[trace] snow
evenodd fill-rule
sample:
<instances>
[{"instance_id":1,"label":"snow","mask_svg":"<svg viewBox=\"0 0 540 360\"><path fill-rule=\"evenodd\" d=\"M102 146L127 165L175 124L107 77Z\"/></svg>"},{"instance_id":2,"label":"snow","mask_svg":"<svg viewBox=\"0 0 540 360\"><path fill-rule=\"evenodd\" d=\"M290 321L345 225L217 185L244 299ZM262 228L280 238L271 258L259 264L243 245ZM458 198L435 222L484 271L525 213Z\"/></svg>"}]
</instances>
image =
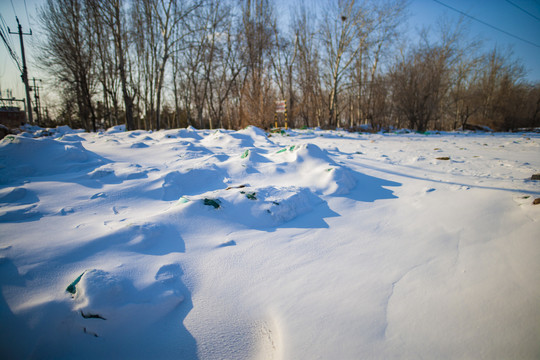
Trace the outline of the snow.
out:
<instances>
[{"instance_id":1,"label":"snow","mask_svg":"<svg viewBox=\"0 0 540 360\"><path fill-rule=\"evenodd\" d=\"M97 134L71 130L66 127L46 130L28 127L25 132L0 141L0 348L3 358L95 358L268 359L449 358L455 359L538 358L540 354L540 206L532 203L540 195L540 182L530 178L540 171L540 133L476 133L468 132L417 134L408 132L365 134L307 129L269 135L254 126L239 131L182 129L153 132L127 131L121 126Z\"/></svg>"}]
</instances>

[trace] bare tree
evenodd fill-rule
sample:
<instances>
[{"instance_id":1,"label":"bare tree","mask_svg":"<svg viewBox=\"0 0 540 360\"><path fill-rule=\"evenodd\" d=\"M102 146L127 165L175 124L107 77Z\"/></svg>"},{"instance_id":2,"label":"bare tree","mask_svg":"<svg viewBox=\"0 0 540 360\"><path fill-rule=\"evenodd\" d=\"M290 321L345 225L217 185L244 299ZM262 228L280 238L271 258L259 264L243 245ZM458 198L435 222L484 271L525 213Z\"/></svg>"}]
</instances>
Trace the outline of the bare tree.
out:
<instances>
[{"instance_id":1,"label":"bare tree","mask_svg":"<svg viewBox=\"0 0 540 360\"><path fill-rule=\"evenodd\" d=\"M118 73L115 66L115 62L114 47L110 42L106 32L102 31L107 25L100 9L100 2L93 0L87 0L90 17L85 21L88 21L91 32L93 42L96 49L97 60L96 65L96 74L101 86L102 103L98 101L97 119L102 121L104 126L111 126L117 124L119 113L119 107L117 89L118 91Z\"/></svg>"},{"instance_id":2,"label":"bare tree","mask_svg":"<svg viewBox=\"0 0 540 360\"><path fill-rule=\"evenodd\" d=\"M189 92L191 94L190 101L187 105L190 109L193 105L195 112L195 121L200 129L204 127L203 117L203 113L207 96L207 90L208 84L207 77L204 73L204 69L203 64L206 60L208 50L208 37L211 31L210 18L205 14L206 6L197 11L190 20L190 25L194 30L187 40L189 41L186 49L179 49L177 52L181 60L181 70L184 74L187 81L187 85L190 87ZM183 47L183 43L178 45Z\"/></svg>"},{"instance_id":3,"label":"bare tree","mask_svg":"<svg viewBox=\"0 0 540 360\"><path fill-rule=\"evenodd\" d=\"M153 119L155 107L155 60L157 56L156 29L154 26L150 16L145 16L145 7L142 0L135 0L132 5L130 13L131 21L132 26L130 30L134 44L135 52L136 77L135 79L137 91L135 98L135 106L139 112L137 128L152 129L151 119Z\"/></svg>"},{"instance_id":4,"label":"bare tree","mask_svg":"<svg viewBox=\"0 0 540 360\"><path fill-rule=\"evenodd\" d=\"M373 25L372 17L367 8L354 0L339 0L335 6L329 6L323 17L321 33L325 51L325 57L324 61L325 71L325 80L329 90L328 101L328 117L330 126L338 126L338 115L339 111L338 102L339 96L344 87L345 77L350 66L360 53L365 46Z\"/></svg>"},{"instance_id":5,"label":"bare tree","mask_svg":"<svg viewBox=\"0 0 540 360\"><path fill-rule=\"evenodd\" d=\"M103 71L110 71L114 74L117 73L121 87L125 116L125 121L127 130L132 130L135 128L134 119L134 92L133 88L130 84L130 79L131 70L128 56L130 43L128 37L128 23L126 14L124 8L127 5L121 0L113 0L99 1L93 0L95 10L105 28L109 30L112 37L112 42L111 46L114 51L113 59L109 59L102 61ZM112 97L116 100L116 92L108 91ZM95 31L103 38L102 28ZM115 113L118 121L119 114Z\"/></svg>"},{"instance_id":6,"label":"bare tree","mask_svg":"<svg viewBox=\"0 0 540 360\"><path fill-rule=\"evenodd\" d=\"M479 83L481 91L481 99L482 109L480 121L499 129L504 128L509 129L513 127L510 124L512 115L512 107L516 104L514 91L517 91L524 74L524 68L517 62L512 60L511 52L502 53L499 49L495 48L485 56L482 72L480 76Z\"/></svg>"},{"instance_id":7,"label":"bare tree","mask_svg":"<svg viewBox=\"0 0 540 360\"><path fill-rule=\"evenodd\" d=\"M396 65L391 74L393 100L398 114L407 120L410 128L423 132L427 130L429 122L437 118L441 99L443 95L442 89L445 73L444 61L445 59L443 48L421 48L415 50L405 59Z\"/></svg>"},{"instance_id":8,"label":"bare tree","mask_svg":"<svg viewBox=\"0 0 540 360\"><path fill-rule=\"evenodd\" d=\"M200 2L194 2L191 4L187 4L179 0L169 0L167 4L165 0L145 0L146 10L147 16L154 17L158 27L160 36L160 52L156 62L157 69L156 96L156 117L155 119L157 131L160 129L160 117L161 101L165 72L167 63L175 44L181 41L187 32L175 31L178 26L185 23L186 18L198 7L200 6ZM173 34L177 35L173 39Z\"/></svg>"},{"instance_id":9,"label":"bare tree","mask_svg":"<svg viewBox=\"0 0 540 360\"><path fill-rule=\"evenodd\" d=\"M40 11L39 16L46 33L46 38L42 48L42 56L41 61L48 71L54 74L66 90L74 91L77 104L79 117L87 129L97 130L95 110L92 99L94 83L94 49L90 29L85 20L90 17L89 10L84 0L47 0Z\"/></svg>"},{"instance_id":10,"label":"bare tree","mask_svg":"<svg viewBox=\"0 0 540 360\"><path fill-rule=\"evenodd\" d=\"M410 127L423 133L430 126L439 129L443 127L444 117L448 110L448 100L451 95L452 86L455 82L452 76L456 74L455 68L459 69L459 61L464 51L470 44L460 47L460 41L463 37L465 29L462 21L451 23L443 20L439 25L439 35L435 44L431 44L430 37L431 30L427 29L423 30L420 44L415 47L395 65L390 74L393 100L398 115L406 119Z\"/></svg>"},{"instance_id":11,"label":"bare tree","mask_svg":"<svg viewBox=\"0 0 540 360\"><path fill-rule=\"evenodd\" d=\"M273 20L273 11L271 6L269 0L244 0L242 4L242 46L245 46L246 50L243 54L244 56L245 72L241 89L241 118L242 126L253 124L263 127L270 122L273 104L273 99L270 79L268 75L269 65L268 58L273 46L272 28Z\"/></svg>"},{"instance_id":12,"label":"bare tree","mask_svg":"<svg viewBox=\"0 0 540 360\"><path fill-rule=\"evenodd\" d=\"M526 126L530 128L540 127L540 83L529 86L529 91L527 101L527 107L529 122Z\"/></svg>"},{"instance_id":13,"label":"bare tree","mask_svg":"<svg viewBox=\"0 0 540 360\"><path fill-rule=\"evenodd\" d=\"M281 35L276 20L274 19L273 27L273 32L275 44L274 50L270 56L274 77L278 87L280 99L284 99L287 100L287 108L288 118L293 122L295 118L295 114L296 98L293 83L293 74L295 62L298 54L298 38L297 34L294 34L294 40L292 41Z\"/></svg>"},{"instance_id":14,"label":"bare tree","mask_svg":"<svg viewBox=\"0 0 540 360\"><path fill-rule=\"evenodd\" d=\"M193 125L191 111L191 88L183 70L184 65L180 54L182 53L181 49L177 49L172 57L172 76L173 94L175 109L174 113L176 126L179 128L185 119L185 125ZM181 118L183 114L185 118Z\"/></svg>"},{"instance_id":15,"label":"bare tree","mask_svg":"<svg viewBox=\"0 0 540 360\"><path fill-rule=\"evenodd\" d=\"M375 119L375 111L381 116L381 109L375 109L376 106L381 104L383 91L380 87L383 78L378 77L382 61L392 48L393 43L399 36L399 26L404 23L406 3L402 0L390 0L373 4L369 12L372 18L372 25L369 31L368 38L363 44L351 70L352 83L350 89L352 95L356 100L352 105L350 117L350 127L355 128L358 121L378 127L382 125L382 119Z\"/></svg>"},{"instance_id":16,"label":"bare tree","mask_svg":"<svg viewBox=\"0 0 540 360\"><path fill-rule=\"evenodd\" d=\"M449 93L448 110L450 114L450 118L453 118L451 129L455 130L459 127L465 129L469 119L480 110L481 105L480 101L480 92L478 86L478 80L480 73L480 62L481 58L477 56L472 51L470 56L464 54L460 57L458 62L453 70L452 77L453 83Z\"/></svg>"},{"instance_id":17,"label":"bare tree","mask_svg":"<svg viewBox=\"0 0 540 360\"><path fill-rule=\"evenodd\" d=\"M210 128L215 124L223 128L223 119L225 116L226 106L226 102L231 96L244 67L241 61L243 55L241 46L239 46L237 39L239 38L238 29L234 27L235 21L234 15L231 7L216 1L215 5L212 9L212 26L213 30L209 37L209 52L207 59L204 63L204 69L207 79L208 89L207 93L208 99L209 120ZM232 129L232 122L229 116L228 123L228 127Z\"/></svg>"},{"instance_id":18,"label":"bare tree","mask_svg":"<svg viewBox=\"0 0 540 360\"><path fill-rule=\"evenodd\" d=\"M296 11L294 21L294 32L298 48L298 58L295 63L296 76L300 99L297 108L298 114L303 120L304 126L309 127L313 125L320 127L323 108L320 67L321 59L320 57L317 34L317 23L316 16L306 4L302 4Z\"/></svg>"}]
</instances>

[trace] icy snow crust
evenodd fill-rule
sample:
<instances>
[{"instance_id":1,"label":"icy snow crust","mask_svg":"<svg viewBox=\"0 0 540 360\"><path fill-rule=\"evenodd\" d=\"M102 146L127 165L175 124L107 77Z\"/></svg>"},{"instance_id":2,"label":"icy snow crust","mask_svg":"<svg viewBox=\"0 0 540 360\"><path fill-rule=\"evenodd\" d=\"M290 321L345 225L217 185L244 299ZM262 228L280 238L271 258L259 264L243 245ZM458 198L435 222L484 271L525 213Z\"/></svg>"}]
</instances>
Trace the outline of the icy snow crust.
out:
<instances>
[{"instance_id":1,"label":"icy snow crust","mask_svg":"<svg viewBox=\"0 0 540 360\"><path fill-rule=\"evenodd\" d=\"M240 131L184 129L154 132L139 131L127 132L120 126L95 135L63 128L48 131L50 137L10 136L0 141L0 353L3 358L347 359L440 358L463 359L540 358L540 206L531 203L540 196L540 182L530 180L532 174L540 172L540 134L353 134L340 131L303 130L269 135L254 126Z\"/></svg>"}]
</instances>

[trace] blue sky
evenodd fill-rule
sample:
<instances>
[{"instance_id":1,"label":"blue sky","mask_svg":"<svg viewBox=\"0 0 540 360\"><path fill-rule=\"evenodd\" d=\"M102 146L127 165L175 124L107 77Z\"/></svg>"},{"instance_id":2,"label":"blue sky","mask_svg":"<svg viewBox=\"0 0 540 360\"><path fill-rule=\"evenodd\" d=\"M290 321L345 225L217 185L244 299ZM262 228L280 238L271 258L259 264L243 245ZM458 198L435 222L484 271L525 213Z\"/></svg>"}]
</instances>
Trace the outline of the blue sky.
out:
<instances>
[{"instance_id":1,"label":"blue sky","mask_svg":"<svg viewBox=\"0 0 540 360\"><path fill-rule=\"evenodd\" d=\"M482 40L484 50L491 50L496 46L504 51L512 50L515 56L521 60L527 71L527 79L533 82L540 82L540 0L438 0L448 5L515 36L536 44L537 47L496 30L469 18L465 18L468 22L469 36L473 39ZM438 18L444 18L459 19L460 14L432 0L412 0L409 7L410 15L409 22L412 28L424 25L436 25ZM511 4L516 5L527 11L530 15Z\"/></svg>"},{"instance_id":2,"label":"blue sky","mask_svg":"<svg viewBox=\"0 0 540 360\"><path fill-rule=\"evenodd\" d=\"M484 49L491 50L496 46L505 51L511 49L516 57L520 58L527 71L527 80L534 82L540 82L540 20L535 18L540 18L540 0L438 0L446 4L516 36L534 43L539 46L534 46L525 42L469 19L469 36L474 39L482 40ZM17 27L14 15L18 16L25 32L31 27L35 35L24 37L28 60L29 77L44 77L37 70L31 55L35 53L34 44L39 35L35 13L36 7L44 3L44 0L0 0L0 12L11 30L15 31ZM417 29L427 26L436 26L438 19L443 18L455 19L459 18L460 14L438 3L434 0L409 0L409 14L407 30L413 37ZM3 43L0 46L0 88L3 92L7 89L12 89L15 97L20 98L24 97L24 89L18 70L10 59ZM278 12L287 11L285 4L292 4L296 0L276 0ZM16 53L20 53L18 36L11 37ZM306 4L320 4L326 0L305 0ZM512 3L528 11L532 16L515 7Z\"/></svg>"}]
</instances>

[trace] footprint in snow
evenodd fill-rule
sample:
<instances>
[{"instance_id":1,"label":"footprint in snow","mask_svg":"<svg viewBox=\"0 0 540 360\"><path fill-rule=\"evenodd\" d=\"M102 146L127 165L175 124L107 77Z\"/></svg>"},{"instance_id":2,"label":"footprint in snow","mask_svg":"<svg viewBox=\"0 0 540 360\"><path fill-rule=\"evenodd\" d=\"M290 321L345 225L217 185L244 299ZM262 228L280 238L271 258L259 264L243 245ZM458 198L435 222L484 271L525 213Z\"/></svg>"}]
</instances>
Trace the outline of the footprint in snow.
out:
<instances>
[{"instance_id":1,"label":"footprint in snow","mask_svg":"<svg viewBox=\"0 0 540 360\"><path fill-rule=\"evenodd\" d=\"M216 246L216 248L220 248L234 246L238 244L233 240L231 240L226 242L225 242Z\"/></svg>"},{"instance_id":2,"label":"footprint in snow","mask_svg":"<svg viewBox=\"0 0 540 360\"><path fill-rule=\"evenodd\" d=\"M41 201L34 191L27 189L23 187L9 187L0 190L0 203L5 204L28 205L35 204Z\"/></svg>"},{"instance_id":3,"label":"footprint in snow","mask_svg":"<svg viewBox=\"0 0 540 360\"><path fill-rule=\"evenodd\" d=\"M73 208L69 207L65 207L61 209L58 214L62 216L66 216L66 215L74 213L76 211Z\"/></svg>"},{"instance_id":4,"label":"footprint in snow","mask_svg":"<svg viewBox=\"0 0 540 360\"><path fill-rule=\"evenodd\" d=\"M178 281L181 276L183 272L179 264L172 263L174 264L169 264L161 266L155 276L155 280L161 283L168 283Z\"/></svg>"},{"instance_id":5,"label":"footprint in snow","mask_svg":"<svg viewBox=\"0 0 540 360\"><path fill-rule=\"evenodd\" d=\"M107 196L105 193L101 192L97 193L92 196L91 195L91 199L104 198L108 197Z\"/></svg>"},{"instance_id":6,"label":"footprint in snow","mask_svg":"<svg viewBox=\"0 0 540 360\"><path fill-rule=\"evenodd\" d=\"M38 220L44 215L40 212L35 210L38 205L36 203L31 205L21 205L11 206L7 207L0 211L0 222L8 222L29 221Z\"/></svg>"}]
</instances>

